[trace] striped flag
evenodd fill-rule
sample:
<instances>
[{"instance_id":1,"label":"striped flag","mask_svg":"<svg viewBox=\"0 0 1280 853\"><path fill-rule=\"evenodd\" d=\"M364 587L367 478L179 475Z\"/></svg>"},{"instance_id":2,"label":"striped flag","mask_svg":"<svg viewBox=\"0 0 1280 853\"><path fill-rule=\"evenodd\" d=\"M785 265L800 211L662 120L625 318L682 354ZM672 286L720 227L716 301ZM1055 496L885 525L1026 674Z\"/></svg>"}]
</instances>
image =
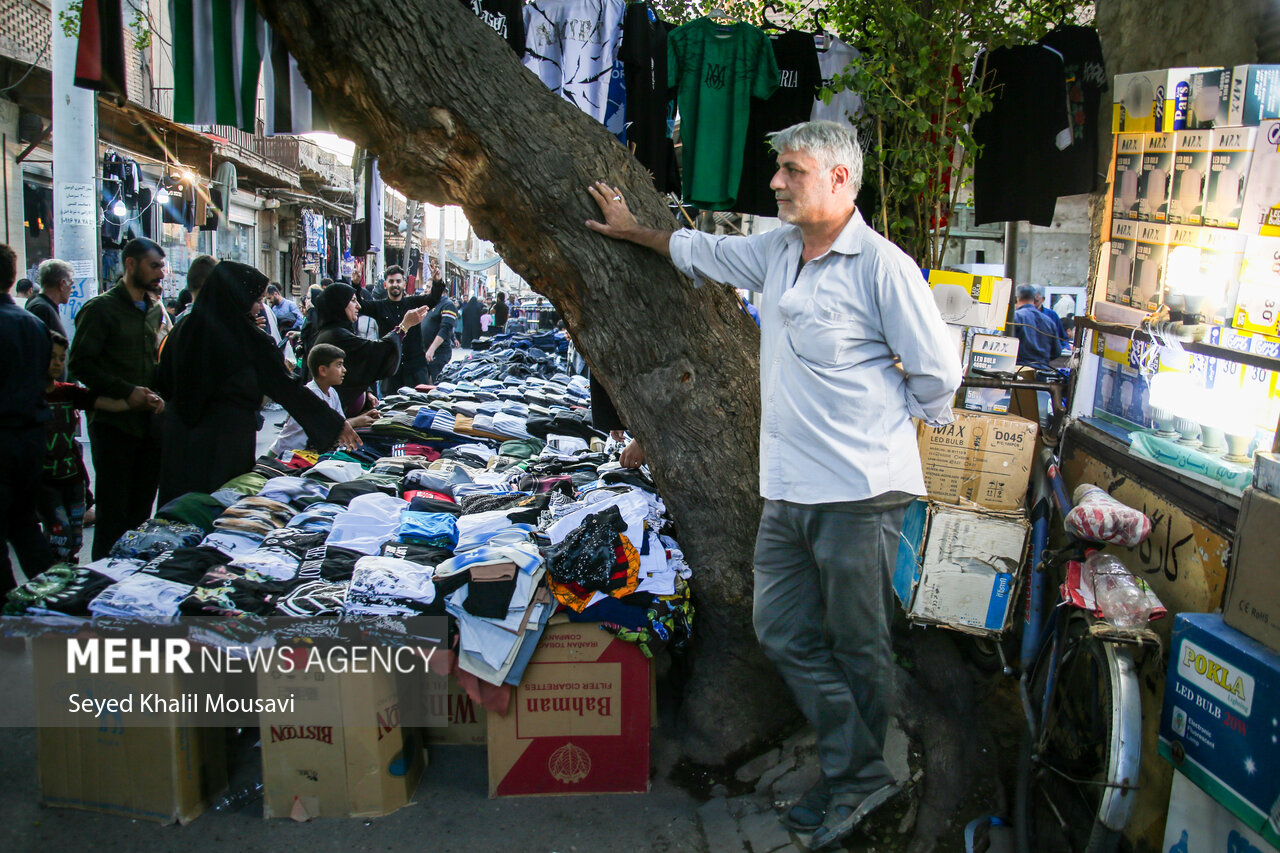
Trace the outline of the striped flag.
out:
<instances>
[{"instance_id":1,"label":"striped flag","mask_svg":"<svg viewBox=\"0 0 1280 853\"><path fill-rule=\"evenodd\" d=\"M258 78L266 43L266 26L258 14L254 0L170 0L174 64L174 120L181 123L202 125L217 124L234 126L247 132L254 132Z\"/></svg>"},{"instance_id":2,"label":"striped flag","mask_svg":"<svg viewBox=\"0 0 1280 853\"><path fill-rule=\"evenodd\" d=\"M122 9L120 0L87 0L82 4L73 82L77 87L126 95L126 73Z\"/></svg>"},{"instance_id":3,"label":"striped flag","mask_svg":"<svg viewBox=\"0 0 1280 853\"><path fill-rule=\"evenodd\" d=\"M331 129L319 100L314 98L304 82L296 60L288 53L281 36L267 27L267 49L263 58L263 83L265 98L265 134L269 136L279 134L297 134Z\"/></svg>"}]
</instances>

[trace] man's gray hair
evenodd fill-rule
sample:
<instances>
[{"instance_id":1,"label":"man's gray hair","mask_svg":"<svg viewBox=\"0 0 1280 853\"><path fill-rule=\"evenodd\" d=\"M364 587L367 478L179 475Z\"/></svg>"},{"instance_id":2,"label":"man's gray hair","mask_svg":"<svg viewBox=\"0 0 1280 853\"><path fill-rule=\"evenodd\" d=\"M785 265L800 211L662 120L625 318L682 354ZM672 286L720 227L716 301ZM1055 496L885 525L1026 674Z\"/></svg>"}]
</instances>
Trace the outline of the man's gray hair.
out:
<instances>
[{"instance_id":1,"label":"man's gray hair","mask_svg":"<svg viewBox=\"0 0 1280 853\"><path fill-rule=\"evenodd\" d=\"M73 268L68 262L57 259L47 259L38 266L37 279L42 291L58 283L64 278L73 281L75 277Z\"/></svg>"},{"instance_id":2,"label":"man's gray hair","mask_svg":"<svg viewBox=\"0 0 1280 853\"><path fill-rule=\"evenodd\" d=\"M863 170L863 151L855 131L850 125L826 120L799 123L767 136L774 152L780 154L785 151L804 151L816 158L823 169L832 169L838 165L844 165L850 170L852 187L855 195L861 185Z\"/></svg>"},{"instance_id":3,"label":"man's gray hair","mask_svg":"<svg viewBox=\"0 0 1280 853\"><path fill-rule=\"evenodd\" d=\"M1036 286L1029 284L1018 284L1015 290L1015 297L1017 301L1026 301L1033 300L1036 295Z\"/></svg>"}]
</instances>

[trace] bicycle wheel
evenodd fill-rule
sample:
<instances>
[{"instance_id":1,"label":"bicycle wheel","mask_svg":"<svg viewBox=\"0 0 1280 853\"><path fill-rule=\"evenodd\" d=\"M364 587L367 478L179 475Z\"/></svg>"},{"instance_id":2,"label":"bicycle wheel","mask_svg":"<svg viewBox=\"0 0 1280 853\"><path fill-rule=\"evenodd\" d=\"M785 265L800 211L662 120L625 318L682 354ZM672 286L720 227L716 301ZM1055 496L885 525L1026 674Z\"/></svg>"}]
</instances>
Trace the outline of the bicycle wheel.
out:
<instances>
[{"instance_id":1,"label":"bicycle wheel","mask_svg":"<svg viewBox=\"0 0 1280 853\"><path fill-rule=\"evenodd\" d=\"M1128 651L1089 636L1089 619L1082 613L1072 613L1056 628L1057 636L1044 647L1028 680L1030 703L1039 723L1036 740L1026 739L1020 756L1016 804L1016 835L1020 851L1085 851L1089 853L1115 853L1131 813L1140 752L1141 709L1136 676Z\"/></svg>"}]
</instances>

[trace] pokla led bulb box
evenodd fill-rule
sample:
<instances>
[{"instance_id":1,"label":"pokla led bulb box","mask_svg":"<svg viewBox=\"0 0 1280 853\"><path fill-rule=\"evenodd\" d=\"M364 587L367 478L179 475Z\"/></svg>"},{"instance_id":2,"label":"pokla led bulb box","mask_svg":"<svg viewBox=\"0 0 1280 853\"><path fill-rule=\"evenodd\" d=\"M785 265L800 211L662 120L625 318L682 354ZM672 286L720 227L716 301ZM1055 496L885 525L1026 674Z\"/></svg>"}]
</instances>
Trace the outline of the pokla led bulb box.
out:
<instances>
[{"instance_id":1,"label":"pokla led bulb box","mask_svg":"<svg viewBox=\"0 0 1280 853\"><path fill-rule=\"evenodd\" d=\"M1017 337L1000 335L974 334L968 364L969 370L1003 373L1015 373L1017 369L1016 359L1019 343ZM967 387L964 398L964 409L996 413L1008 413L1012 393L1009 389Z\"/></svg>"},{"instance_id":2,"label":"pokla led bulb box","mask_svg":"<svg viewBox=\"0 0 1280 853\"><path fill-rule=\"evenodd\" d=\"M122 715L105 714L100 725L77 727L38 725L35 730L40 801L43 806L79 809L164 824L186 824L198 817L227 787L227 761L223 729L189 726L181 713L161 709L146 715L144 724L123 724ZM37 697L57 696L61 712L69 695L77 693L105 701L128 698L141 692L170 696L182 695L182 674L134 674L118 681L108 676L67 674L67 637L36 637L31 643L33 684Z\"/></svg>"},{"instance_id":3,"label":"pokla led bulb box","mask_svg":"<svg viewBox=\"0 0 1280 853\"><path fill-rule=\"evenodd\" d=\"M1178 770L1273 846L1280 846L1280 714L1280 654L1226 624L1221 613L1180 613L1175 617L1169 649L1169 661L1160 718L1158 752Z\"/></svg>"},{"instance_id":4,"label":"pokla led bulb box","mask_svg":"<svg viewBox=\"0 0 1280 853\"><path fill-rule=\"evenodd\" d=\"M926 278L943 319L948 324L996 330L1004 330L1012 288L1011 279L994 276L976 275L957 271L927 270Z\"/></svg>"},{"instance_id":5,"label":"pokla led bulb box","mask_svg":"<svg viewBox=\"0 0 1280 853\"><path fill-rule=\"evenodd\" d=\"M1245 238L1245 247L1239 273L1239 281L1232 324L1235 329L1269 335L1277 335L1280 331L1280 237L1253 236Z\"/></svg>"},{"instance_id":6,"label":"pokla led bulb box","mask_svg":"<svg viewBox=\"0 0 1280 853\"><path fill-rule=\"evenodd\" d=\"M1014 510L1022 508L1034 458L1037 427L1035 422L1021 417L953 409L955 420L946 426L936 428L920 423L918 441L928 498L937 502L978 506L994 510Z\"/></svg>"},{"instance_id":7,"label":"pokla led bulb box","mask_svg":"<svg viewBox=\"0 0 1280 853\"><path fill-rule=\"evenodd\" d=\"M1212 130L1210 172L1206 193L1204 224L1208 226L1235 229L1240 225L1245 192L1258 128L1221 127Z\"/></svg>"},{"instance_id":8,"label":"pokla led bulb box","mask_svg":"<svg viewBox=\"0 0 1280 853\"><path fill-rule=\"evenodd\" d=\"M1280 552L1280 498L1261 489L1251 487L1245 489L1231 552L1231 565L1223 608L1224 622L1274 651L1280 652L1280 573L1277 569L1276 554ZM1255 465L1254 483L1258 481L1259 471L1270 470L1272 484L1278 482L1276 475L1280 470L1273 457L1271 464L1261 463Z\"/></svg>"},{"instance_id":9,"label":"pokla led bulb box","mask_svg":"<svg viewBox=\"0 0 1280 853\"><path fill-rule=\"evenodd\" d=\"M548 625L519 685L513 690L507 714L488 714L488 754L490 797L648 792L650 771L650 664L637 645L612 637L595 623L565 623Z\"/></svg>"},{"instance_id":10,"label":"pokla led bulb box","mask_svg":"<svg viewBox=\"0 0 1280 853\"><path fill-rule=\"evenodd\" d=\"M1273 853L1275 848L1219 804L1182 774L1175 771L1168 806L1163 846L1159 849L1168 853Z\"/></svg>"},{"instance_id":11,"label":"pokla led bulb box","mask_svg":"<svg viewBox=\"0 0 1280 853\"><path fill-rule=\"evenodd\" d=\"M1030 529L1024 512L1001 512L950 505L920 499L908 505L891 582L911 621L942 626L966 633L987 636L1000 635L1010 624Z\"/></svg>"},{"instance_id":12,"label":"pokla led bulb box","mask_svg":"<svg viewBox=\"0 0 1280 853\"><path fill-rule=\"evenodd\" d=\"M1174 143L1174 171L1171 185L1168 218L1169 224L1182 224L1198 226L1203 224L1203 209L1211 156L1211 131L1207 129L1176 131Z\"/></svg>"},{"instance_id":13,"label":"pokla led bulb box","mask_svg":"<svg viewBox=\"0 0 1280 853\"><path fill-rule=\"evenodd\" d=\"M1175 133L1154 132L1144 135L1139 184L1138 219L1145 222L1167 223L1175 155Z\"/></svg>"},{"instance_id":14,"label":"pokla led bulb box","mask_svg":"<svg viewBox=\"0 0 1280 853\"><path fill-rule=\"evenodd\" d=\"M1138 223L1121 219L1113 219L1112 223L1106 295L1106 302L1128 305L1136 251L1136 239Z\"/></svg>"},{"instance_id":15,"label":"pokla led bulb box","mask_svg":"<svg viewBox=\"0 0 1280 853\"><path fill-rule=\"evenodd\" d=\"M1233 66L1227 124L1237 126L1255 126L1268 119L1280 118L1280 65L1267 65L1252 64Z\"/></svg>"},{"instance_id":16,"label":"pokla led bulb box","mask_svg":"<svg viewBox=\"0 0 1280 853\"><path fill-rule=\"evenodd\" d=\"M1264 121L1258 128L1241 210L1239 230L1242 234L1280 237L1280 120Z\"/></svg>"},{"instance_id":17,"label":"pokla led bulb box","mask_svg":"<svg viewBox=\"0 0 1280 853\"><path fill-rule=\"evenodd\" d=\"M1113 82L1112 132L1149 132L1181 130L1185 128L1190 97L1190 80L1192 73L1206 69L1199 67L1180 67L1116 75Z\"/></svg>"},{"instance_id":18,"label":"pokla led bulb box","mask_svg":"<svg viewBox=\"0 0 1280 853\"><path fill-rule=\"evenodd\" d=\"M1195 71L1189 75L1189 99L1184 129L1202 129L1227 126L1229 118L1230 96L1232 73L1232 68L1215 68Z\"/></svg>"},{"instance_id":19,"label":"pokla led bulb box","mask_svg":"<svg viewBox=\"0 0 1280 853\"><path fill-rule=\"evenodd\" d=\"M1122 219L1137 220L1139 211L1141 173L1144 135L1140 133L1120 133L1116 139L1116 152L1113 165L1112 182L1113 199L1112 220Z\"/></svg>"},{"instance_id":20,"label":"pokla led bulb box","mask_svg":"<svg viewBox=\"0 0 1280 853\"><path fill-rule=\"evenodd\" d=\"M377 671L340 673L307 671L304 664L291 673L275 669L259 673L259 696L270 697L294 694L308 699L307 719L341 720L341 725L310 725L299 714L260 714L261 755L264 787L263 812L265 818L366 817L385 815L410 803L423 771L425 755L416 730L401 727L395 674Z\"/></svg>"},{"instance_id":21,"label":"pokla led bulb box","mask_svg":"<svg viewBox=\"0 0 1280 853\"><path fill-rule=\"evenodd\" d=\"M1134 307L1145 310L1153 310L1161 304L1167 255L1168 226L1155 223L1140 222L1136 226L1135 257L1128 303Z\"/></svg>"}]
</instances>

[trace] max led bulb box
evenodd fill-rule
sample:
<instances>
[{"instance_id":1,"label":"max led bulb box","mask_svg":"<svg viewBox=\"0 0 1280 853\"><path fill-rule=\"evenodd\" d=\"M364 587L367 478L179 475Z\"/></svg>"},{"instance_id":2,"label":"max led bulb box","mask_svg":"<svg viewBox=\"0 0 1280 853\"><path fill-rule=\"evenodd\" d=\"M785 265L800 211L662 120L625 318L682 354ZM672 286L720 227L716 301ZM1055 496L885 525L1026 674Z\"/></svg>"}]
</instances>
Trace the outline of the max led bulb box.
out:
<instances>
[{"instance_id":1,"label":"max led bulb box","mask_svg":"<svg viewBox=\"0 0 1280 853\"><path fill-rule=\"evenodd\" d=\"M1106 292L1106 301L1125 305L1129 304L1130 287L1135 259L1137 223L1119 219L1113 219L1111 236L1109 274Z\"/></svg>"},{"instance_id":2,"label":"max led bulb box","mask_svg":"<svg viewBox=\"0 0 1280 853\"><path fill-rule=\"evenodd\" d=\"M1185 130L1175 132L1173 170L1167 219L1170 224L1203 225L1203 209L1210 165L1211 149L1211 130Z\"/></svg>"},{"instance_id":3,"label":"max led bulb box","mask_svg":"<svg viewBox=\"0 0 1280 853\"><path fill-rule=\"evenodd\" d=\"M1206 195L1204 225L1235 229L1240 225L1245 189L1258 128L1223 127L1212 130L1210 172Z\"/></svg>"},{"instance_id":4,"label":"max led bulb box","mask_svg":"<svg viewBox=\"0 0 1280 853\"><path fill-rule=\"evenodd\" d=\"M1155 223L1138 223L1136 231L1134 262L1128 302L1134 307L1148 311L1157 308L1162 300L1167 247L1167 226Z\"/></svg>"},{"instance_id":5,"label":"max led bulb box","mask_svg":"<svg viewBox=\"0 0 1280 853\"><path fill-rule=\"evenodd\" d=\"M1167 222L1175 154L1175 133L1154 132L1144 135L1139 184L1138 220L1148 222Z\"/></svg>"},{"instance_id":6,"label":"max led bulb box","mask_svg":"<svg viewBox=\"0 0 1280 853\"><path fill-rule=\"evenodd\" d=\"M1112 179L1113 197L1112 219L1138 220L1139 216L1140 183L1144 142L1144 135L1140 133L1122 133L1117 136L1116 149Z\"/></svg>"},{"instance_id":7,"label":"max led bulb box","mask_svg":"<svg viewBox=\"0 0 1280 853\"><path fill-rule=\"evenodd\" d=\"M1228 110L1227 123L1234 126L1256 126L1263 120L1280 118L1280 65L1252 65L1236 65L1232 71Z\"/></svg>"},{"instance_id":8,"label":"max led bulb box","mask_svg":"<svg viewBox=\"0 0 1280 853\"><path fill-rule=\"evenodd\" d=\"M1280 120L1267 120L1258 127L1243 201L1239 227L1240 232L1246 235L1259 235L1280 237Z\"/></svg>"}]
</instances>

